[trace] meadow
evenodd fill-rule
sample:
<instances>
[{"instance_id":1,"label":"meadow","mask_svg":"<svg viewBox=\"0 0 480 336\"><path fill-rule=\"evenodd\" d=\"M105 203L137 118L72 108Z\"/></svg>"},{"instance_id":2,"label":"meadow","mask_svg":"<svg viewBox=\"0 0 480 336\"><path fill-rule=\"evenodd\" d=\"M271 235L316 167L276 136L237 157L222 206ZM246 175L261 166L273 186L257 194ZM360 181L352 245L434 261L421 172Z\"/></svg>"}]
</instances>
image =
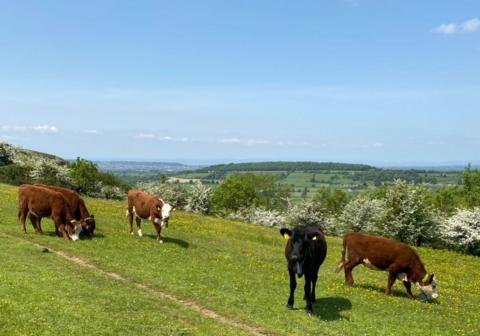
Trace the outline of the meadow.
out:
<instances>
[{"instance_id":1,"label":"meadow","mask_svg":"<svg viewBox=\"0 0 480 336\"><path fill-rule=\"evenodd\" d=\"M35 235L31 225L27 227L28 235L21 233L17 215L17 188L0 183L0 335L7 335L128 335L239 335L252 333L278 335L404 335L418 334L439 335L477 335L480 329L478 302L480 298L480 258L449 251L417 248L428 270L435 273L438 281L440 296L436 302L421 302L408 299L401 283L396 282L392 297L384 296L387 274L359 267L353 272L357 284L351 288L344 285L343 275L333 273L340 257L341 238L327 236L328 256L320 270L314 316L309 318L304 309L302 278L298 283L294 311L285 308L289 291L284 250L285 242L276 229L178 211L173 215L168 229L163 230L164 245L155 241L154 228L150 223L143 222L144 237L129 236L125 216L125 202L86 198L87 205L97 220L96 236L91 240L65 241L53 235L53 225L50 220L43 220L44 236ZM84 267L54 253L43 252L39 245L80 258L96 268ZM201 307L205 310L192 309L191 304ZM173 300L160 293L171 295ZM205 311L216 312L213 316Z\"/></svg>"}]
</instances>

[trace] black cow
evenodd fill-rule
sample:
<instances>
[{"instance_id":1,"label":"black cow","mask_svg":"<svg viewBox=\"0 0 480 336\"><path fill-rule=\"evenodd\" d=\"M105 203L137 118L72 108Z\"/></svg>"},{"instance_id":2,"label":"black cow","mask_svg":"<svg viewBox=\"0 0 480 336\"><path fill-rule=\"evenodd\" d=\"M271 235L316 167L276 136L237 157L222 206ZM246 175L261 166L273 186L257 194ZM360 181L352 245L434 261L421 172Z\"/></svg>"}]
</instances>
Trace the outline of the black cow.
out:
<instances>
[{"instance_id":1,"label":"black cow","mask_svg":"<svg viewBox=\"0 0 480 336\"><path fill-rule=\"evenodd\" d=\"M300 278L305 274L304 298L307 304L307 312L309 316L313 316L313 309L312 305L315 301L315 289L318 276L319 267L323 262L327 253L327 247L324 235L321 229L314 225L299 225L292 231L286 228L280 229L280 234L288 240L285 250L285 254L288 264L288 268L290 279L290 294L287 305L289 309L293 309L294 299L294 292L296 288L296 274Z\"/></svg>"}]
</instances>

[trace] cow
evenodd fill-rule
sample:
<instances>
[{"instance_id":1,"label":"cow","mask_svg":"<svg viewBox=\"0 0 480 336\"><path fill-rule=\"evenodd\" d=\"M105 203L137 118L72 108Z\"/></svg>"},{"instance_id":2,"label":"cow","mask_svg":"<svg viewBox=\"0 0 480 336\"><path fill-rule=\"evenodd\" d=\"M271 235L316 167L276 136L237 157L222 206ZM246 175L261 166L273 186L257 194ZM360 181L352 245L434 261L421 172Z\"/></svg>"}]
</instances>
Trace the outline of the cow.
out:
<instances>
[{"instance_id":1,"label":"cow","mask_svg":"<svg viewBox=\"0 0 480 336\"><path fill-rule=\"evenodd\" d=\"M169 220L171 215L171 212L176 210L175 206L173 206L165 202L160 198L136 189L133 189L128 192L128 207L126 213L130 227L130 234L133 235L133 218L135 217L139 237L143 236L141 228L141 219L147 219L151 221L155 228L157 233L156 239L161 243L163 243L161 232L162 227L168 227Z\"/></svg>"},{"instance_id":2,"label":"cow","mask_svg":"<svg viewBox=\"0 0 480 336\"><path fill-rule=\"evenodd\" d=\"M18 217L21 223L23 232L26 233L25 221L26 221L27 214L36 233L41 235L42 231L39 223L42 217L50 217L54 223L55 227L55 232L59 235L63 236L66 240L72 239L74 240L78 239L78 234L81 229L81 224L76 221L65 197L60 193L43 187L26 184L20 186L18 190L19 194L19 198Z\"/></svg>"},{"instance_id":3,"label":"cow","mask_svg":"<svg viewBox=\"0 0 480 336\"><path fill-rule=\"evenodd\" d=\"M94 215L90 214L83 200L78 193L70 189L60 187L41 184L34 184L34 185L50 189L58 192L62 194L66 199L68 203L73 214L74 219L81 222L82 228L82 232L88 237L92 237L96 226ZM38 223L41 230L41 223L39 218Z\"/></svg>"},{"instance_id":4,"label":"cow","mask_svg":"<svg viewBox=\"0 0 480 336\"><path fill-rule=\"evenodd\" d=\"M325 259L327 252L327 246L323 232L318 226L312 225L299 225L292 231L287 228L280 229L280 234L286 239L288 239L285 250L285 256L287 260L287 264L290 280L290 293L287 304L287 309L292 309L294 302L294 294L296 287L296 275L300 278L305 274L304 298L306 302L307 315L313 316L313 304L316 300L315 291L319 268Z\"/></svg>"},{"instance_id":5,"label":"cow","mask_svg":"<svg viewBox=\"0 0 480 336\"><path fill-rule=\"evenodd\" d=\"M422 298L437 299L438 293L435 276L427 272L418 254L409 246L398 241L382 237L374 236L358 232L353 232L345 235L343 239L343 250L341 256L341 260L336 270L337 274L343 267L345 274L345 281L347 285L353 286L354 282L352 271L356 266L362 264L370 269L386 271L389 273L385 294L390 295L392 287L397 278L402 281L409 297L415 299L412 293L411 284L414 283L421 293Z\"/></svg>"}]
</instances>

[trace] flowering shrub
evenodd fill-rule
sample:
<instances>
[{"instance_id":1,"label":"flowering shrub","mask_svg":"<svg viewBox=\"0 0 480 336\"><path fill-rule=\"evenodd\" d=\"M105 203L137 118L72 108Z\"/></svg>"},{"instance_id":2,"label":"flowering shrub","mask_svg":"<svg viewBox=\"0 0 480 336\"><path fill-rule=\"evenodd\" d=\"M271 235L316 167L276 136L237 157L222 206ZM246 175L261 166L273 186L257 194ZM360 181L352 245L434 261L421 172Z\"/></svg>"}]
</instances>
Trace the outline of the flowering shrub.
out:
<instances>
[{"instance_id":1,"label":"flowering shrub","mask_svg":"<svg viewBox=\"0 0 480 336\"><path fill-rule=\"evenodd\" d=\"M157 196L161 198L170 204L175 205L179 208L184 208L187 202L188 192L184 187L179 184L175 183L143 182L141 182L136 186L141 190Z\"/></svg>"},{"instance_id":2,"label":"flowering shrub","mask_svg":"<svg viewBox=\"0 0 480 336\"><path fill-rule=\"evenodd\" d=\"M206 186L200 182L196 182L191 188L188 192L186 200L185 210L191 212L198 213L207 214L211 212L212 204L211 199L212 193L212 189Z\"/></svg>"},{"instance_id":3,"label":"flowering shrub","mask_svg":"<svg viewBox=\"0 0 480 336\"><path fill-rule=\"evenodd\" d=\"M285 216L278 211L274 210L267 210L262 208L254 207L250 207L239 210L228 215L227 218L239 220L244 221L250 223L271 227L283 227L285 223Z\"/></svg>"},{"instance_id":4,"label":"flowering shrub","mask_svg":"<svg viewBox=\"0 0 480 336\"><path fill-rule=\"evenodd\" d=\"M480 256L480 208L475 208L472 210L468 210L464 209L460 210L453 216L443 222L441 229L441 239L448 247L460 250L464 252L479 256Z\"/></svg>"},{"instance_id":5,"label":"flowering shrub","mask_svg":"<svg viewBox=\"0 0 480 336\"><path fill-rule=\"evenodd\" d=\"M100 197L108 199L113 199L120 200L125 198L126 194L119 187L115 186L106 185L102 185L100 188Z\"/></svg>"},{"instance_id":6,"label":"flowering shrub","mask_svg":"<svg viewBox=\"0 0 480 336\"><path fill-rule=\"evenodd\" d=\"M438 223L435 219L435 213L429 206L427 200L428 191L427 186L410 184L397 180L386 192L385 196L386 214L386 219L380 227L380 233L389 237L412 244L419 245L426 242L431 242L437 238L438 230Z\"/></svg>"},{"instance_id":7,"label":"flowering shrub","mask_svg":"<svg viewBox=\"0 0 480 336\"><path fill-rule=\"evenodd\" d=\"M376 234L381 234L382 223L385 221L387 214L386 204L385 200L373 199L365 197L359 197L347 203L342 213L338 219L338 229L339 233L344 233L350 231L358 232L358 231Z\"/></svg>"}]
</instances>

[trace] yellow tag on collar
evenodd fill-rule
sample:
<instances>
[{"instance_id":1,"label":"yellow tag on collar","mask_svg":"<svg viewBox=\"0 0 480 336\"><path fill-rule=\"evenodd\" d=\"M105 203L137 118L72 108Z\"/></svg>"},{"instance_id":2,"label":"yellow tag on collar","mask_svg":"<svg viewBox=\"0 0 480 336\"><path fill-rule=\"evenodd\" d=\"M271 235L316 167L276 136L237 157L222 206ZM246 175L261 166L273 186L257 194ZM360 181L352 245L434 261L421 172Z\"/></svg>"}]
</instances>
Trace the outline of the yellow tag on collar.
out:
<instances>
[{"instance_id":1,"label":"yellow tag on collar","mask_svg":"<svg viewBox=\"0 0 480 336\"><path fill-rule=\"evenodd\" d=\"M311 239L313 240L317 240L317 236L315 236Z\"/></svg>"},{"instance_id":2,"label":"yellow tag on collar","mask_svg":"<svg viewBox=\"0 0 480 336\"><path fill-rule=\"evenodd\" d=\"M283 237L287 240L291 237L286 233L284 233Z\"/></svg>"},{"instance_id":3,"label":"yellow tag on collar","mask_svg":"<svg viewBox=\"0 0 480 336\"><path fill-rule=\"evenodd\" d=\"M428 280L429 276L429 274L427 273L422 280L422 282L424 282Z\"/></svg>"}]
</instances>

